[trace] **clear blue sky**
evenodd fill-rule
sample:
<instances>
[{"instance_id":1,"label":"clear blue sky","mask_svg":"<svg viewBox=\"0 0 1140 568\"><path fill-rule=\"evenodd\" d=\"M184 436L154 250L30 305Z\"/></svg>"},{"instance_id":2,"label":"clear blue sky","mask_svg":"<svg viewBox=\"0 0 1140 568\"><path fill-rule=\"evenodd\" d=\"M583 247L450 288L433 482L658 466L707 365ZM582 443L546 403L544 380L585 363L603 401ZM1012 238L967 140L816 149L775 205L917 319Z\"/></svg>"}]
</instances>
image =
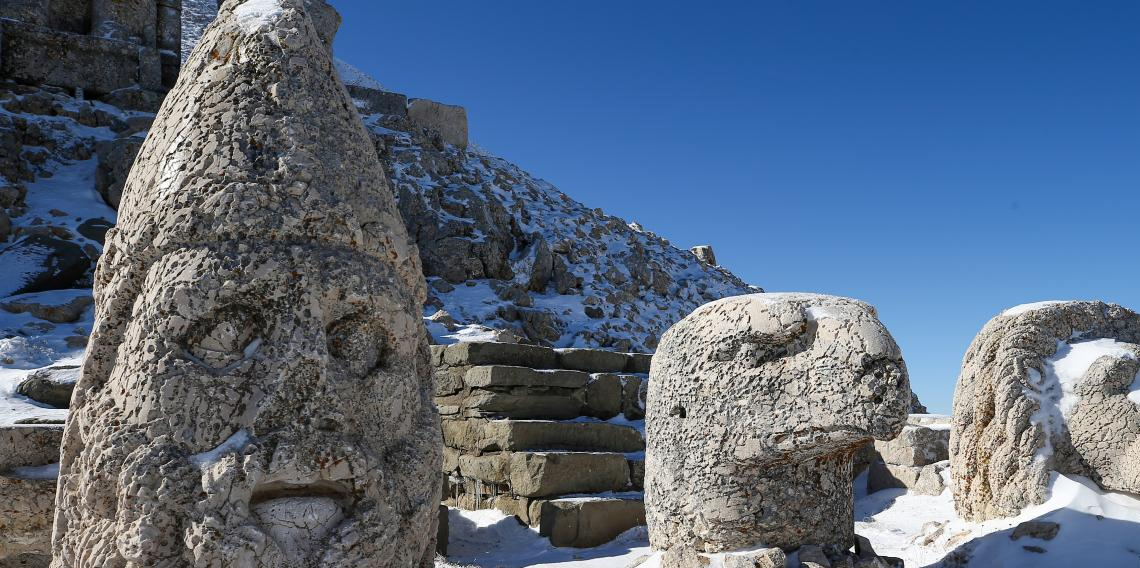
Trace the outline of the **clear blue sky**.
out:
<instances>
[{"instance_id":1,"label":"clear blue sky","mask_svg":"<svg viewBox=\"0 0 1140 568\"><path fill-rule=\"evenodd\" d=\"M1140 309L1140 223L1140 3L1118 1L840 1L674 2L498 0L491 2L332 0L345 19L335 46L337 55L369 73L391 89L467 107L473 141L553 183L579 201L641 224L680 245L713 244L719 261L747 280L771 291L809 291L851 296L871 302L902 347L915 389L933 411L948 411L962 355L980 326L1006 306L1046 299L1103 299Z\"/></svg>"}]
</instances>

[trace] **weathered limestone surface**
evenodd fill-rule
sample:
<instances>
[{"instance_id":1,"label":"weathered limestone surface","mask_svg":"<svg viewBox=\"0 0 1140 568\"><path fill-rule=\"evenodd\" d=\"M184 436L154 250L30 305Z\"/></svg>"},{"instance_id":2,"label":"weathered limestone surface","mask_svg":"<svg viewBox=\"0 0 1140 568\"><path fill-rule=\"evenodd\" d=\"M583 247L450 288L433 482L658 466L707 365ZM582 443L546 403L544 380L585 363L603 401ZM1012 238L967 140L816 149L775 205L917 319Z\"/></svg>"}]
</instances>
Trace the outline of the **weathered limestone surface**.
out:
<instances>
[{"instance_id":1,"label":"weathered limestone surface","mask_svg":"<svg viewBox=\"0 0 1140 568\"><path fill-rule=\"evenodd\" d=\"M645 469L646 504L651 543L656 550L683 549L716 552L748 548L760 543L790 549L809 543L845 549L854 544L851 483L852 454L869 439L893 439L902 429L910 403L909 381L899 348L868 305L851 299L809 294L759 294L730 298L704 305L665 333L650 373L646 420L647 446Z\"/></svg>"},{"instance_id":2,"label":"weathered limestone surface","mask_svg":"<svg viewBox=\"0 0 1140 568\"><path fill-rule=\"evenodd\" d=\"M176 88L167 96L125 186L118 226L110 232L95 276L96 322L64 437L53 545L53 566L275 566L431 566L434 557L441 454L438 417L432 405L429 354L420 317L425 290L416 251L403 227L373 147L300 0L228 1L190 58Z\"/></svg>"},{"instance_id":3,"label":"weathered limestone surface","mask_svg":"<svg viewBox=\"0 0 1140 568\"><path fill-rule=\"evenodd\" d=\"M1140 315L1121 306L1092 301L1047 302L1010 309L987 322L966 352L954 397L950 453L955 507L961 517L977 521L1010 516L1044 500L1050 471L1087 476L1107 489L1140 493L1140 406L1127 398L1140 367ZM1075 350L1096 349L1098 344L1105 349L1100 357L1093 356L1076 370L1070 360L1060 372L1057 363ZM1073 373L1065 387L1058 378L1058 372Z\"/></svg>"}]
</instances>

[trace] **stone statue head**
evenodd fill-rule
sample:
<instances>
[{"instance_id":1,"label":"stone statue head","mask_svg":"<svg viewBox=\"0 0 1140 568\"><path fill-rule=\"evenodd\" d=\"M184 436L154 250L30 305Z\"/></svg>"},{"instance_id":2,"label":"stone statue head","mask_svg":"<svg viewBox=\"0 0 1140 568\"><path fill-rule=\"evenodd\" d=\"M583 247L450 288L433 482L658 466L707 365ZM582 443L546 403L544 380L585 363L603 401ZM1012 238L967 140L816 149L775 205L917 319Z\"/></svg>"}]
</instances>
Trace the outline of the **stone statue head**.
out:
<instances>
[{"instance_id":1,"label":"stone statue head","mask_svg":"<svg viewBox=\"0 0 1140 568\"><path fill-rule=\"evenodd\" d=\"M56 566L372 567L431 565L440 488L441 436L432 398L427 345L421 319L424 285L415 248L402 225L378 158L301 0L229 1L205 34L160 111L125 187L118 228L111 230L96 276L97 320L64 441L53 548Z\"/></svg>"},{"instance_id":2,"label":"stone statue head","mask_svg":"<svg viewBox=\"0 0 1140 568\"><path fill-rule=\"evenodd\" d=\"M1106 489L1140 493L1140 315L1121 306L1099 302L1070 301L1029 304L1004 311L985 325L967 351L955 391L950 446L952 481L956 511L965 518L978 521L1017 515L1026 507L1045 501L1051 471L1091 478Z\"/></svg>"},{"instance_id":3,"label":"stone statue head","mask_svg":"<svg viewBox=\"0 0 1140 568\"><path fill-rule=\"evenodd\" d=\"M705 552L720 552L762 544L790 548L805 544L849 546L853 537L850 473L853 452L869 439L891 439L902 430L910 403L909 381L899 348L869 305L852 299L809 294L758 294L729 298L704 305L666 332L652 364L647 404L646 502L651 541L657 550L683 545Z\"/></svg>"}]
</instances>

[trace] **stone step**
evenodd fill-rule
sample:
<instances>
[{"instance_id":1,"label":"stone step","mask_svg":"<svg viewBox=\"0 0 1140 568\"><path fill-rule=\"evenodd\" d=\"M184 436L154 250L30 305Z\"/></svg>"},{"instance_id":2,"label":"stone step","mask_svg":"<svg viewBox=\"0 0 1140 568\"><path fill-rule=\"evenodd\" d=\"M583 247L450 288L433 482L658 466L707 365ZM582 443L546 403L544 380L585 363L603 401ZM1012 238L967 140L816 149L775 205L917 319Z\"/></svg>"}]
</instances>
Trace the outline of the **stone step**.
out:
<instances>
[{"instance_id":1,"label":"stone step","mask_svg":"<svg viewBox=\"0 0 1140 568\"><path fill-rule=\"evenodd\" d=\"M464 379L465 384L470 387L502 387L523 386L527 387L538 386L568 388L573 389L585 387L591 378L590 374L582 371L549 369L539 370L518 366L493 365L472 366L466 373Z\"/></svg>"},{"instance_id":2,"label":"stone step","mask_svg":"<svg viewBox=\"0 0 1140 568\"><path fill-rule=\"evenodd\" d=\"M625 372L631 364L629 355L625 353L599 350L574 348L554 349L558 357L558 363L561 368L592 372Z\"/></svg>"},{"instance_id":3,"label":"stone step","mask_svg":"<svg viewBox=\"0 0 1140 568\"><path fill-rule=\"evenodd\" d=\"M596 452L501 452L479 456L469 455L459 455L457 461L458 470L454 473L466 483L470 480L486 486L484 493L508 493L516 496L536 498L579 493L594 493L610 491L627 491L632 487L630 463L624 454Z\"/></svg>"},{"instance_id":4,"label":"stone step","mask_svg":"<svg viewBox=\"0 0 1140 568\"><path fill-rule=\"evenodd\" d=\"M555 387L510 387L507 392L476 389L456 399L459 416L464 418L491 417L522 419L568 420L581 416L585 407L585 393L580 390L562 389ZM437 404L443 406L449 405L441 399L437 399Z\"/></svg>"},{"instance_id":5,"label":"stone step","mask_svg":"<svg viewBox=\"0 0 1140 568\"><path fill-rule=\"evenodd\" d=\"M464 342L451 345L432 347L433 361L438 365L456 366L479 365L510 365L534 368L549 369L557 367L557 354L550 348L517 344L486 342Z\"/></svg>"},{"instance_id":6,"label":"stone step","mask_svg":"<svg viewBox=\"0 0 1140 568\"><path fill-rule=\"evenodd\" d=\"M594 547L608 542L629 529L646 524L644 504L641 499L628 499L605 497L575 497L548 500L541 503L539 510L539 534L549 538L552 545L559 547L574 547L581 548Z\"/></svg>"},{"instance_id":7,"label":"stone step","mask_svg":"<svg viewBox=\"0 0 1140 568\"><path fill-rule=\"evenodd\" d=\"M445 445L477 452L555 450L570 450L626 453L644 451L645 443L641 433L632 427L604 422L578 422L541 420L483 419L443 420L443 435Z\"/></svg>"}]
</instances>

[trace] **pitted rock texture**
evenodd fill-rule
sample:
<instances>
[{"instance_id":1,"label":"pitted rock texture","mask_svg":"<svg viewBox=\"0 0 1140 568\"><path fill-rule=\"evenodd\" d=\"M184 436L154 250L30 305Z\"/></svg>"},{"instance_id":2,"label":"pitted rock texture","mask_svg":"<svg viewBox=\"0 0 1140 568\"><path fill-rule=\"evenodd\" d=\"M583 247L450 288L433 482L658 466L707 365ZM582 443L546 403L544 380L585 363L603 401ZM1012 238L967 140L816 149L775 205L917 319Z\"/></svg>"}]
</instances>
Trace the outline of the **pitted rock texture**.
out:
<instances>
[{"instance_id":1,"label":"pitted rock texture","mask_svg":"<svg viewBox=\"0 0 1140 568\"><path fill-rule=\"evenodd\" d=\"M1140 315L1118 305L1089 301L1085 302L1049 302L1012 308L989 321L975 338L965 356L954 397L950 452L955 507L961 517L977 521L1017 515L1023 508L1044 502L1050 471L1087 476L1109 490L1140 492L1140 403L1130 400L1140 368ZM1102 356L1089 355L1082 364L1065 355L1099 345L1109 347Z\"/></svg>"},{"instance_id":2,"label":"pitted rock texture","mask_svg":"<svg viewBox=\"0 0 1140 568\"><path fill-rule=\"evenodd\" d=\"M110 232L95 276L96 322L64 437L53 545L53 566L374 567L432 565L440 489L441 447L438 416L433 408L428 349L420 317L425 290L416 249L404 230L376 154L301 0L227 1L186 65L186 71L165 101L125 185L118 226Z\"/></svg>"},{"instance_id":3,"label":"pitted rock texture","mask_svg":"<svg viewBox=\"0 0 1140 568\"><path fill-rule=\"evenodd\" d=\"M702 307L668 330L652 363L646 413L647 445L645 479L647 514L651 545L656 549L691 548L701 552L722 552L764 544L789 550L808 543L848 548L853 542L851 467L854 452L870 439L893 439L902 429L911 403L908 377L899 348L869 305L852 299L808 294L758 294L721 300Z\"/></svg>"}]
</instances>

